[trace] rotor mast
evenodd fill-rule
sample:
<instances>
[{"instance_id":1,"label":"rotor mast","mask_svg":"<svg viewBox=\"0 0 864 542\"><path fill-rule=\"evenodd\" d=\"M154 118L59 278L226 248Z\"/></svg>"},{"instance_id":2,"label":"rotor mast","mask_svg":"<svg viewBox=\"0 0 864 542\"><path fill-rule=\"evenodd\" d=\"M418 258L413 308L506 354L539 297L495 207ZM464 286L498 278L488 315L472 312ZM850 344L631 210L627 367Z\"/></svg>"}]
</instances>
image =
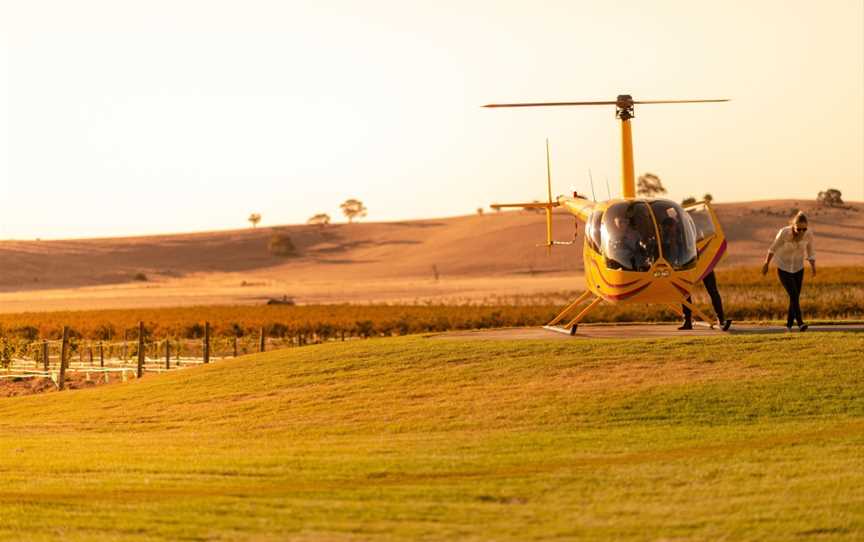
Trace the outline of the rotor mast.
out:
<instances>
[{"instance_id":1,"label":"rotor mast","mask_svg":"<svg viewBox=\"0 0 864 542\"><path fill-rule=\"evenodd\" d=\"M636 196L635 189L635 171L633 154L632 133L630 121L634 116L634 103L631 95L618 95L616 102L616 116L620 121L622 177L622 197L627 198L633 198Z\"/></svg>"}]
</instances>

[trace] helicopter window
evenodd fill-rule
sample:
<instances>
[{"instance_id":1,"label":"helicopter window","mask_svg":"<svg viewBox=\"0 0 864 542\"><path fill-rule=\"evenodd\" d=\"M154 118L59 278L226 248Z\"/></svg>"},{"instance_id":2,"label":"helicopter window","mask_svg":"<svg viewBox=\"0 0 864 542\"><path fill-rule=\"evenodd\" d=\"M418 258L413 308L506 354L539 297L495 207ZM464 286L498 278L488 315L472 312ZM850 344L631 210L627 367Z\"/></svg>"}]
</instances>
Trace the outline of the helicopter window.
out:
<instances>
[{"instance_id":1,"label":"helicopter window","mask_svg":"<svg viewBox=\"0 0 864 542\"><path fill-rule=\"evenodd\" d=\"M679 204L668 200L656 200L651 203L654 214L659 226L663 256L674 269L685 269L694 265L696 261L697 253L695 241L696 231L692 218L685 212Z\"/></svg>"},{"instance_id":2,"label":"helicopter window","mask_svg":"<svg viewBox=\"0 0 864 542\"><path fill-rule=\"evenodd\" d=\"M596 252L601 253L601 220L603 212L599 210L598 211L594 211L586 222L586 239L590 247Z\"/></svg>"},{"instance_id":3,"label":"helicopter window","mask_svg":"<svg viewBox=\"0 0 864 542\"><path fill-rule=\"evenodd\" d=\"M607 209L602 217L601 236L601 244L607 267L611 269L620 269L632 271L647 271L659 256L659 252L654 223L648 206L641 202L622 202L614 204Z\"/></svg>"},{"instance_id":4,"label":"helicopter window","mask_svg":"<svg viewBox=\"0 0 864 542\"><path fill-rule=\"evenodd\" d=\"M710 213L708 209L704 204L701 204L687 209L687 213L692 219L694 223L696 232L696 241L698 242L710 237L716 233L713 221Z\"/></svg>"}]
</instances>

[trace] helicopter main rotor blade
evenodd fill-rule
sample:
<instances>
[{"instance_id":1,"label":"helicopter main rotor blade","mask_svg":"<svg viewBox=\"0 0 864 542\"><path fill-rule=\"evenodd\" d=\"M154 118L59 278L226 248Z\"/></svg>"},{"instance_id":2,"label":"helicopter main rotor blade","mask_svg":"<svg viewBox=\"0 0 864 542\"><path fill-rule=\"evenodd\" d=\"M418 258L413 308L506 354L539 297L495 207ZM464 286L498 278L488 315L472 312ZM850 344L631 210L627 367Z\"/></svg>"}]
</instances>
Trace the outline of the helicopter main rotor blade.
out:
<instances>
[{"instance_id":1,"label":"helicopter main rotor blade","mask_svg":"<svg viewBox=\"0 0 864 542\"><path fill-rule=\"evenodd\" d=\"M535 107L558 106L594 105L615 105L617 101L594 101L590 102L556 102L534 103L521 103L499 104L488 104L481 106L487 108L510 107Z\"/></svg>"},{"instance_id":2,"label":"helicopter main rotor blade","mask_svg":"<svg viewBox=\"0 0 864 542\"><path fill-rule=\"evenodd\" d=\"M529 103L488 104L481 106L487 108L495 108L534 107L567 106L604 105L619 105L619 101L583 101L579 102L551 102ZM727 102L731 99L695 99L693 100L643 100L629 102L633 104L664 104L687 103L706 103Z\"/></svg>"},{"instance_id":3,"label":"helicopter main rotor blade","mask_svg":"<svg viewBox=\"0 0 864 542\"><path fill-rule=\"evenodd\" d=\"M632 102L635 104L662 104L685 103L702 103L723 102L727 102L731 99L696 99L694 100L642 100Z\"/></svg>"}]
</instances>

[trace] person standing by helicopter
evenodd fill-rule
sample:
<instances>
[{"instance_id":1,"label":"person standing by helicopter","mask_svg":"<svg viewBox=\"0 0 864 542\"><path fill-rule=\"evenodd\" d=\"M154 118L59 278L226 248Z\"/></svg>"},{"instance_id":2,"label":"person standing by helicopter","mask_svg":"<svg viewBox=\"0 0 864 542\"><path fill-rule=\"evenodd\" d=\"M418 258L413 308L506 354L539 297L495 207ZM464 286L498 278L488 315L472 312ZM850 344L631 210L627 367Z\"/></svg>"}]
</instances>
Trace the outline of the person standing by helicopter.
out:
<instances>
[{"instance_id":1,"label":"person standing by helicopter","mask_svg":"<svg viewBox=\"0 0 864 542\"><path fill-rule=\"evenodd\" d=\"M663 240L663 247L664 253L671 262L680 263L681 246L684 242L682 228L678 221L670 214L661 223L661 233ZM724 331L728 331L733 320L725 318L721 296L717 287L716 277L713 269L703 277L702 282L711 300L714 311L717 317L717 325ZM688 306L682 304L682 310L685 320L678 330L693 330L692 312ZM688 296L686 300L692 304L692 297Z\"/></svg>"},{"instance_id":2,"label":"person standing by helicopter","mask_svg":"<svg viewBox=\"0 0 864 542\"><path fill-rule=\"evenodd\" d=\"M789 296L789 306L787 316L786 328L790 332L794 321L802 332L808 330L808 325L804 323L800 306L800 296L803 285L804 269L804 257L809 261L813 276L816 275L815 253L813 245L813 236L812 231L808 231L808 219L800 210L792 219L789 225L780 229L769 249L761 270L763 275L767 274L770 262L774 259L778 273L778 278Z\"/></svg>"},{"instance_id":3,"label":"person standing by helicopter","mask_svg":"<svg viewBox=\"0 0 864 542\"><path fill-rule=\"evenodd\" d=\"M717 285L715 273L712 269L702 280L704 286L711 300L714 311L717 316L717 321L718 325L722 331L728 331L732 323L732 319L725 319L722 301ZM684 315L684 323L677 329L682 330L693 330L692 317L692 312L686 305L682 305L682 311ZM692 303L692 299L689 295L686 302Z\"/></svg>"}]
</instances>

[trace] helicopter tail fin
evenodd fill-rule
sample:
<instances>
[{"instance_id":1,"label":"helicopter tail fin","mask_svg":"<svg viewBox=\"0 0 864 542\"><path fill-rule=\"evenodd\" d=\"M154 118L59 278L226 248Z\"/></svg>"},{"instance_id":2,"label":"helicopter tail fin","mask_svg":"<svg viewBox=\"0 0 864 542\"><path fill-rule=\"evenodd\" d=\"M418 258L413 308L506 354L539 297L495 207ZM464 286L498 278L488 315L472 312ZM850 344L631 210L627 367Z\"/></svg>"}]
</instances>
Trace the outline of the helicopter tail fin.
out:
<instances>
[{"instance_id":1,"label":"helicopter tail fin","mask_svg":"<svg viewBox=\"0 0 864 542\"><path fill-rule=\"evenodd\" d=\"M546 218L546 242L540 246L544 246L550 249L555 245L568 245L573 243L569 242L554 241L552 238L552 210L561 205L558 201L553 201L552 197L551 180L551 162L548 137L546 143L547 188L547 202L536 201L528 203L509 203L499 204L495 203L489 206L493 209L498 210L505 208L540 209L544 209Z\"/></svg>"},{"instance_id":2,"label":"helicopter tail fin","mask_svg":"<svg viewBox=\"0 0 864 542\"><path fill-rule=\"evenodd\" d=\"M546 230L547 236L546 243L537 246L543 246L550 247L557 244L571 244L552 240L552 209L561 205L557 202L544 202L534 201L536 202L514 203L505 203L501 204L495 203L490 205L490 208L497 210L508 208L535 209L545 209L547 226Z\"/></svg>"}]
</instances>

